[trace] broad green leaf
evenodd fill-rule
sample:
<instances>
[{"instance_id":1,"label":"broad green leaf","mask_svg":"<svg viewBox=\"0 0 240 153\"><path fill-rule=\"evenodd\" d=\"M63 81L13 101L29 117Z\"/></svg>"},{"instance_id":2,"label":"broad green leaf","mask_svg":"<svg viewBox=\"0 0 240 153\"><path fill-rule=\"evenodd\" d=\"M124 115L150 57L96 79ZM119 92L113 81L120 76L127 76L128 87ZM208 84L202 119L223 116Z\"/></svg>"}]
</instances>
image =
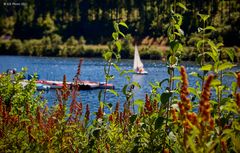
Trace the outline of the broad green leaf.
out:
<instances>
[{"instance_id":1,"label":"broad green leaf","mask_svg":"<svg viewBox=\"0 0 240 153\"><path fill-rule=\"evenodd\" d=\"M175 29L178 29L176 30L180 29L180 27L177 23L175 26L174 24Z\"/></svg>"},{"instance_id":2,"label":"broad green leaf","mask_svg":"<svg viewBox=\"0 0 240 153\"><path fill-rule=\"evenodd\" d=\"M114 91L116 90L111 89L107 89L107 92L109 92L115 95L115 96L119 96L118 92Z\"/></svg>"},{"instance_id":3,"label":"broad green leaf","mask_svg":"<svg viewBox=\"0 0 240 153\"><path fill-rule=\"evenodd\" d=\"M174 32L174 34L180 37L182 36L181 33L177 32Z\"/></svg>"},{"instance_id":4,"label":"broad green leaf","mask_svg":"<svg viewBox=\"0 0 240 153\"><path fill-rule=\"evenodd\" d=\"M226 52L233 63L234 60L234 57L236 54L234 50L232 49L228 49Z\"/></svg>"},{"instance_id":5,"label":"broad green leaf","mask_svg":"<svg viewBox=\"0 0 240 153\"><path fill-rule=\"evenodd\" d=\"M212 69L212 65L210 64L208 64L203 66L198 70L205 71L210 71Z\"/></svg>"},{"instance_id":6,"label":"broad green leaf","mask_svg":"<svg viewBox=\"0 0 240 153\"><path fill-rule=\"evenodd\" d=\"M237 76L235 72L224 72L223 75L225 76L229 76L237 78Z\"/></svg>"},{"instance_id":7,"label":"broad green leaf","mask_svg":"<svg viewBox=\"0 0 240 153\"><path fill-rule=\"evenodd\" d=\"M178 2L175 4L182 8L186 11L187 11L187 9L185 5L179 2Z\"/></svg>"},{"instance_id":8,"label":"broad green leaf","mask_svg":"<svg viewBox=\"0 0 240 153\"><path fill-rule=\"evenodd\" d=\"M155 130L156 130L160 128L161 128L162 124L163 126L164 118L162 117L158 117L155 122Z\"/></svg>"},{"instance_id":9,"label":"broad green leaf","mask_svg":"<svg viewBox=\"0 0 240 153\"><path fill-rule=\"evenodd\" d=\"M104 90L100 90L98 96L98 101L100 102L101 101L102 91Z\"/></svg>"},{"instance_id":10,"label":"broad green leaf","mask_svg":"<svg viewBox=\"0 0 240 153\"><path fill-rule=\"evenodd\" d=\"M112 63L112 64L117 71L120 72L120 70L119 66L118 66L114 63Z\"/></svg>"},{"instance_id":11,"label":"broad green leaf","mask_svg":"<svg viewBox=\"0 0 240 153\"><path fill-rule=\"evenodd\" d=\"M172 31L173 27L171 26L169 26L167 32L168 37L170 41L170 42L174 40L175 39L175 35L171 33L173 32Z\"/></svg>"},{"instance_id":12,"label":"broad green leaf","mask_svg":"<svg viewBox=\"0 0 240 153\"><path fill-rule=\"evenodd\" d=\"M105 78L108 80L113 80L114 79L114 75L111 75L107 74Z\"/></svg>"},{"instance_id":13,"label":"broad green leaf","mask_svg":"<svg viewBox=\"0 0 240 153\"><path fill-rule=\"evenodd\" d=\"M109 109L110 110L111 110L113 105L111 104L113 103L109 103L105 104Z\"/></svg>"},{"instance_id":14,"label":"broad green leaf","mask_svg":"<svg viewBox=\"0 0 240 153\"><path fill-rule=\"evenodd\" d=\"M125 76L126 79L129 83L131 79L130 76Z\"/></svg>"},{"instance_id":15,"label":"broad green leaf","mask_svg":"<svg viewBox=\"0 0 240 153\"><path fill-rule=\"evenodd\" d=\"M120 41L116 41L115 43L117 47L118 52L120 52L122 48Z\"/></svg>"},{"instance_id":16,"label":"broad green leaf","mask_svg":"<svg viewBox=\"0 0 240 153\"><path fill-rule=\"evenodd\" d=\"M127 90L128 84L124 85L124 87L122 89L123 94L126 95L127 94Z\"/></svg>"},{"instance_id":17,"label":"broad green leaf","mask_svg":"<svg viewBox=\"0 0 240 153\"><path fill-rule=\"evenodd\" d=\"M198 28L198 32L204 31L203 30L203 28L199 27Z\"/></svg>"},{"instance_id":18,"label":"broad green leaf","mask_svg":"<svg viewBox=\"0 0 240 153\"><path fill-rule=\"evenodd\" d=\"M171 79L175 80L181 80L181 76L176 76Z\"/></svg>"},{"instance_id":19,"label":"broad green leaf","mask_svg":"<svg viewBox=\"0 0 240 153\"><path fill-rule=\"evenodd\" d=\"M167 79L163 79L159 84L160 89L162 85L164 82L169 82L169 79L165 78Z\"/></svg>"},{"instance_id":20,"label":"broad green leaf","mask_svg":"<svg viewBox=\"0 0 240 153\"><path fill-rule=\"evenodd\" d=\"M200 48L205 42L205 40L199 40L196 45L197 49L200 50Z\"/></svg>"},{"instance_id":21,"label":"broad green leaf","mask_svg":"<svg viewBox=\"0 0 240 153\"><path fill-rule=\"evenodd\" d=\"M123 34L123 33L119 31L118 33L121 35L123 35L121 36L125 38L125 34Z\"/></svg>"},{"instance_id":22,"label":"broad green leaf","mask_svg":"<svg viewBox=\"0 0 240 153\"><path fill-rule=\"evenodd\" d=\"M103 55L105 60L108 61L112 58L112 52L108 51L109 52L104 53L104 55Z\"/></svg>"},{"instance_id":23,"label":"broad green leaf","mask_svg":"<svg viewBox=\"0 0 240 153\"><path fill-rule=\"evenodd\" d=\"M213 41L209 40L207 41L210 46L211 46L211 51L212 49L213 56L218 57L218 49L216 45L215 45Z\"/></svg>"},{"instance_id":24,"label":"broad green leaf","mask_svg":"<svg viewBox=\"0 0 240 153\"><path fill-rule=\"evenodd\" d=\"M173 65L177 64L178 59L177 58L176 56L170 56L169 59L170 64Z\"/></svg>"},{"instance_id":25,"label":"broad green leaf","mask_svg":"<svg viewBox=\"0 0 240 153\"><path fill-rule=\"evenodd\" d=\"M140 84L137 82L132 82L131 84L135 86L136 87L141 88Z\"/></svg>"},{"instance_id":26,"label":"broad green leaf","mask_svg":"<svg viewBox=\"0 0 240 153\"><path fill-rule=\"evenodd\" d=\"M218 43L216 46L217 48L222 47L225 45L222 43Z\"/></svg>"},{"instance_id":27,"label":"broad green leaf","mask_svg":"<svg viewBox=\"0 0 240 153\"><path fill-rule=\"evenodd\" d=\"M125 24L127 23L121 22L120 21L119 25L123 26L127 28L129 27Z\"/></svg>"},{"instance_id":28,"label":"broad green leaf","mask_svg":"<svg viewBox=\"0 0 240 153\"><path fill-rule=\"evenodd\" d=\"M192 87L189 87L188 90L194 95L198 98L200 98L199 94L198 94L196 89Z\"/></svg>"},{"instance_id":29,"label":"broad green leaf","mask_svg":"<svg viewBox=\"0 0 240 153\"><path fill-rule=\"evenodd\" d=\"M190 75L197 77L201 79L202 79L202 77L199 73L195 72L191 72Z\"/></svg>"},{"instance_id":30,"label":"broad green leaf","mask_svg":"<svg viewBox=\"0 0 240 153\"><path fill-rule=\"evenodd\" d=\"M211 15L201 14L199 12L198 16L199 15L201 19L205 22L210 16Z\"/></svg>"},{"instance_id":31,"label":"broad green leaf","mask_svg":"<svg viewBox=\"0 0 240 153\"><path fill-rule=\"evenodd\" d=\"M161 94L161 102L162 104L166 104L169 100L169 99L172 95L172 93L170 92L165 92Z\"/></svg>"},{"instance_id":32,"label":"broad green leaf","mask_svg":"<svg viewBox=\"0 0 240 153\"><path fill-rule=\"evenodd\" d=\"M181 35L179 36L184 36L184 31L180 28L181 29L177 29L179 34Z\"/></svg>"},{"instance_id":33,"label":"broad green leaf","mask_svg":"<svg viewBox=\"0 0 240 153\"><path fill-rule=\"evenodd\" d=\"M170 44L170 46L172 50L174 53L178 50L180 43L175 41L172 41Z\"/></svg>"},{"instance_id":34,"label":"broad green leaf","mask_svg":"<svg viewBox=\"0 0 240 153\"><path fill-rule=\"evenodd\" d=\"M141 99L138 99L134 101L134 105L138 105L139 107L143 107L143 106L145 102Z\"/></svg>"},{"instance_id":35,"label":"broad green leaf","mask_svg":"<svg viewBox=\"0 0 240 153\"><path fill-rule=\"evenodd\" d=\"M217 79L214 79L213 81L212 79L211 86L217 86L221 85L221 81Z\"/></svg>"},{"instance_id":36,"label":"broad green leaf","mask_svg":"<svg viewBox=\"0 0 240 153\"><path fill-rule=\"evenodd\" d=\"M118 53L112 52L112 54L116 57L117 61L121 58L121 55Z\"/></svg>"},{"instance_id":37,"label":"broad green leaf","mask_svg":"<svg viewBox=\"0 0 240 153\"><path fill-rule=\"evenodd\" d=\"M208 27L204 28L204 30L211 30L216 31L216 29L212 26L206 26Z\"/></svg>"},{"instance_id":38,"label":"broad green leaf","mask_svg":"<svg viewBox=\"0 0 240 153\"><path fill-rule=\"evenodd\" d=\"M182 24L182 18L183 18L181 14L175 13L174 15L175 23L176 21L178 25L181 26Z\"/></svg>"},{"instance_id":39,"label":"broad green leaf","mask_svg":"<svg viewBox=\"0 0 240 153\"><path fill-rule=\"evenodd\" d=\"M158 88L158 85L156 85L151 82L149 82L149 85L153 88Z\"/></svg>"},{"instance_id":40,"label":"broad green leaf","mask_svg":"<svg viewBox=\"0 0 240 153\"><path fill-rule=\"evenodd\" d=\"M121 31L119 29L118 23L114 22L113 21L113 25L116 32L117 32Z\"/></svg>"},{"instance_id":41,"label":"broad green leaf","mask_svg":"<svg viewBox=\"0 0 240 153\"><path fill-rule=\"evenodd\" d=\"M216 62L218 57L213 55L213 53L211 52L206 52L204 53L208 55L214 60L212 61Z\"/></svg>"},{"instance_id":42,"label":"broad green leaf","mask_svg":"<svg viewBox=\"0 0 240 153\"><path fill-rule=\"evenodd\" d=\"M132 70L123 70L122 72L121 70L120 76L121 76L128 73L134 73L136 71Z\"/></svg>"},{"instance_id":43,"label":"broad green leaf","mask_svg":"<svg viewBox=\"0 0 240 153\"><path fill-rule=\"evenodd\" d=\"M190 148L193 153L197 153L200 151L197 151L196 142L195 144L194 138L192 135L188 140L188 144Z\"/></svg>"},{"instance_id":44,"label":"broad green leaf","mask_svg":"<svg viewBox=\"0 0 240 153\"><path fill-rule=\"evenodd\" d=\"M112 36L114 40L118 40L118 33L117 32L113 32L112 35Z\"/></svg>"},{"instance_id":45,"label":"broad green leaf","mask_svg":"<svg viewBox=\"0 0 240 153\"><path fill-rule=\"evenodd\" d=\"M232 67L237 66L229 62L226 62L224 63L220 65L219 64L218 71L222 71L227 69L231 69Z\"/></svg>"},{"instance_id":46,"label":"broad green leaf","mask_svg":"<svg viewBox=\"0 0 240 153\"><path fill-rule=\"evenodd\" d=\"M231 87L231 88L234 93L237 89L237 82L232 82Z\"/></svg>"}]
</instances>

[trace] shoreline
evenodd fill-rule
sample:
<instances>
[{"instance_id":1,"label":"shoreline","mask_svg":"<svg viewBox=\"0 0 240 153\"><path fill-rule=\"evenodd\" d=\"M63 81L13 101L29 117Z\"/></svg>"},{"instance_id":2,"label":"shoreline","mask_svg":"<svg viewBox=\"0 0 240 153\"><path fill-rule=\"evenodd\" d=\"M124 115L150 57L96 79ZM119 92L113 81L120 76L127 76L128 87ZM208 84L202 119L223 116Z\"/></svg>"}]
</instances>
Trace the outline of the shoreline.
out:
<instances>
[{"instance_id":1,"label":"shoreline","mask_svg":"<svg viewBox=\"0 0 240 153\"><path fill-rule=\"evenodd\" d=\"M96 44L98 45L88 44L83 44L75 43L71 44L51 42L47 43L43 43L41 39L34 39L21 41L20 39L2 40L0 38L0 55L14 55L18 56L19 55L28 56L51 57L78 57L101 58L104 51L108 50L108 45ZM139 53L142 59L157 60L161 60L165 61L167 57L166 56L166 52L170 50L169 46L151 45L139 45L138 50L139 48ZM133 59L134 53L134 47L131 42L126 42L122 41L122 46L121 59ZM181 60L186 61L195 61L198 55L195 47L190 47L184 46L184 50L182 54ZM222 49L231 49L235 50L236 54L235 62L240 62L240 48L234 46L232 47L225 47ZM226 55L223 55L223 59L227 57Z\"/></svg>"}]
</instances>

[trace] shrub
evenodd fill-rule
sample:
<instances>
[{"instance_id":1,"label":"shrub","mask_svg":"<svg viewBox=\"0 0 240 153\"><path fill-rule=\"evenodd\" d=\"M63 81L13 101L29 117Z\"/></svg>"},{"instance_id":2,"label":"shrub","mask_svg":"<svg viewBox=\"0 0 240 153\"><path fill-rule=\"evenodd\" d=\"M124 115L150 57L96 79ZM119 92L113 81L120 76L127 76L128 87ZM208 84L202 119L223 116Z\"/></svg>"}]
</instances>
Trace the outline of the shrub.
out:
<instances>
[{"instance_id":1,"label":"shrub","mask_svg":"<svg viewBox=\"0 0 240 153\"><path fill-rule=\"evenodd\" d=\"M76 48L79 44L79 42L74 38L76 37L72 36L71 37L67 39L67 40L64 44L66 48L65 54L67 55L65 56L73 56L77 54L77 48Z\"/></svg>"},{"instance_id":2,"label":"shrub","mask_svg":"<svg viewBox=\"0 0 240 153\"><path fill-rule=\"evenodd\" d=\"M41 56L42 56L44 51L44 46L42 45L44 45L41 40L42 39L32 39L30 40L25 40L24 43L24 54L26 55Z\"/></svg>"},{"instance_id":3,"label":"shrub","mask_svg":"<svg viewBox=\"0 0 240 153\"><path fill-rule=\"evenodd\" d=\"M9 53L14 55L19 54L21 54L22 53L24 48L22 43L21 40L17 39L12 39L11 42L11 44L9 48Z\"/></svg>"},{"instance_id":4,"label":"shrub","mask_svg":"<svg viewBox=\"0 0 240 153\"><path fill-rule=\"evenodd\" d=\"M4 40L0 39L0 44L1 54L9 55L13 55L22 54L22 53L24 49L23 45L21 41L22 40L16 39L8 40Z\"/></svg>"},{"instance_id":5,"label":"shrub","mask_svg":"<svg viewBox=\"0 0 240 153\"><path fill-rule=\"evenodd\" d=\"M85 45L86 43L86 41L84 37L82 36L80 36L79 41L80 46L81 45Z\"/></svg>"}]
</instances>

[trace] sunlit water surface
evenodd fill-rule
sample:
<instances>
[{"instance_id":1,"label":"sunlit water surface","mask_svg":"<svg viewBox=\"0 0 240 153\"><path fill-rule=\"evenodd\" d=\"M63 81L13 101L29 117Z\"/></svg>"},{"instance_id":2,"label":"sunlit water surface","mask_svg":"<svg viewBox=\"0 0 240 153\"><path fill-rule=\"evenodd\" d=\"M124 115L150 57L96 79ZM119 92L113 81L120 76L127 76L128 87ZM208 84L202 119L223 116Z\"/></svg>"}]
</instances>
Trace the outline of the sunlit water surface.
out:
<instances>
[{"instance_id":1,"label":"sunlit water surface","mask_svg":"<svg viewBox=\"0 0 240 153\"><path fill-rule=\"evenodd\" d=\"M40 79L49 80L62 80L65 73L68 81L72 81L72 80L76 73L78 64L79 62L79 58L73 58L51 57L38 57L16 56L0 56L0 73L4 72L10 68L16 68L19 72L23 66L28 68L27 74L31 74L36 73L40 75ZM144 66L147 71L148 71L149 75L139 75L129 74L131 81L135 81L139 83L141 87L140 89L136 88L134 90L134 99L144 99L146 93L151 93L151 85L150 87L149 82L153 83L168 78L166 64L160 61L152 60L143 60ZM100 81L104 81L104 69L105 61L101 59L95 58L85 58L81 67L81 73L80 80ZM111 73L116 77L109 82L115 84L115 89L121 96L117 97L111 93L107 94L107 102L115 105L118 100L120 103L124 103L125 99L124 95L122 93L122 89L124 85L128 83L125 77L119 75L119 73L112 66ZM100 89L95 90L90 90L80 91L80 95L77 100L82 102L84 106L88 103L90 107L91 112L96 112L99 106L98 95ZM51 90L47 92L42 96L48 100L48 105L50 106L56 103L56 90ZM121 69L131 70L133 65L133 60L126 60L124 59L118 64ZM188 73L190 73L194 71L198 71L199 67L191 62L183 62L183 64L186 68ZM194 87L198 79L194 77L189 77L190 86ZM233 78L228 78L222 81L226 83L230 83L229 79ZM179 75L178 71L175 71L175 75ZM239 70L239 66L235 68Z\"/></svg>"}]
</instances>

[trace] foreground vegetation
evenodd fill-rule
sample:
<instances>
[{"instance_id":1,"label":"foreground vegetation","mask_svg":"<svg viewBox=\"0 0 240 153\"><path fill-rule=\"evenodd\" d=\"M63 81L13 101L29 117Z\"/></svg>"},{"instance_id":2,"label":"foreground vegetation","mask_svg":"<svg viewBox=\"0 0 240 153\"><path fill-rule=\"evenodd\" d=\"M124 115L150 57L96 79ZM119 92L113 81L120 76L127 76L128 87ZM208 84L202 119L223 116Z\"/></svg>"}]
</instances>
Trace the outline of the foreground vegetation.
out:
<instances>
[{"instance_id":1,"label":"foreground vegetation","mask_svg":"<svg viewBox=\"0 0 240 153\"><path fill-rule=\"evenodd\" d=\"M122 32L120 27L125 28L129 27L123 22L118 23L114 22L114 32L111 34L113 39L109 45L107 50L103 53L103 57L106 62L104 67L105 79L106 83L115 78L111 73L111 69L115 68L129 83L123 86L122 92L126 97L125 101L116 102L116 106L111 105L106 98L106 94L120 95L114 90L103 90L98 93L99 105L98 112L90 112L90 104L83 106L81 101L75 100L78 94L77 89L77 83L74 84L72 90L68 89L66 83L66 75L63 79L63 89L57 90L58 104L49 109L41 99L41 94L36 93L36 88L34 84L34 79L30 80L28 85L23 88L19 81L23 78L23 72L16 74L14 80L10 75L4 74L0 76L0 152L120 152L192 152L196 153L217 152L240 152L240 72L233 72L235 54L234 50L222 50L223 44L214 42L205 36L208 31L215 30L215 27L204 25L199 33L202 39L197 42L196 49L198 52L196 63L200 68L198 72L192 72L188 74L183 66L179 66L181 61L181 56L184 52L184 48L181 41L184 37L181 27L182 23L182 17L175 8L180 8L186 11L186 7L181 3L177 3L171 7L170 20L168 30L168 36L170 43L170 48L167 53L167 67L168 77L158 82L151 82L152 91L146 94L146 98L134 100L134 88L140 88L139 84L130 80L131 71L122 70L116 63L120 60L122 47L120 37L126 37ZM197 80L195 86L189 87L188 76L193 77ZM199 14L201 21L205 23L209 19L209 15ZM76 77L80 78L81 60L80 60ZM70 107L66 107L69 100L71 100ZM180 71L180 76L176 76L176 71ZM106 113L108 108L111 113ZM226 78L229 82L223 82ZM222 57L223 53L227 57ZM208 59L210 63L206 62Z\"/></svg>"}]
</instances>

